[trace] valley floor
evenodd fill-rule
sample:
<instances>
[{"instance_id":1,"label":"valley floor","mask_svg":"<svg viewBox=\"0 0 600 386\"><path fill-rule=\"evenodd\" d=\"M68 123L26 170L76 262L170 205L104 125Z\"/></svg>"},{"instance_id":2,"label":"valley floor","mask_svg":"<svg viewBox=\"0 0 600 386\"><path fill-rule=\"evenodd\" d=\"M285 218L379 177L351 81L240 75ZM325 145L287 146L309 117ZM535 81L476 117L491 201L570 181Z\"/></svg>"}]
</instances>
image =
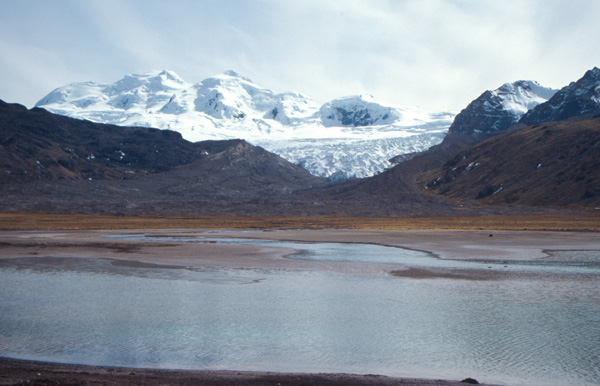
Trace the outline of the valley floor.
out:
<instances>
[{"instance_id":1,"label":"valley floor","mask_svg":"<svg viewBox=\"0 0 600 386\"><path fill-rule=\"evenodd\" d=\"M550 213L546 210L536 214L529 211L521 215L504 215L424 216L386 217L313 216L272 216L198 215L194 216L174 215L149 215L127 216L83 214L64 214L25 212L0 212L0 230L64 230L107 229L111 230L126 229L209 229L213 228L224 229L353 229L382 230L520 230L543 231L600 231L600 209L587 209L575 211L562 210Z\"/></svg>"}]
</instances>

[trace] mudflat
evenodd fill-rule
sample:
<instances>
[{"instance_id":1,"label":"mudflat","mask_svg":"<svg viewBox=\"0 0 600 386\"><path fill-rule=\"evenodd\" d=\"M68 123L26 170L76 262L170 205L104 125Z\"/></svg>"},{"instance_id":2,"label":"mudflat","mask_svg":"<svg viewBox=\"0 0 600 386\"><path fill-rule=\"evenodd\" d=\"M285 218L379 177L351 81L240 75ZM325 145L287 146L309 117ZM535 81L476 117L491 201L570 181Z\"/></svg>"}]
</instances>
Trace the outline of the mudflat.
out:
<instances>
[{"instance_id":1,"label":"mudflat","mask_svg":"<svg viewBox=\"0 0 600 386\"><path fill-rule=\"evenodd\" d=\"M196 229L140 229L134 230L23 231L0 231L0 258L29 257L33 256L106 258L149 263L194 267L258 268L333 270L357 269L368 270L379 264L353 263L331 263L284 258L294 249L253 245L222 244L203 239L232 238L296 241L311 243L331 242L336 243L362 243L404 248L428 252L442 259L479 259L508 261L544 258L551 251L586 250L600 250L600 238L598 232L497 231L443 230L366 230L332 229L304 229L251 231ZM110 236L140 235L151 236L151 240L133 240Z\"/></svg>"}]
</instances>

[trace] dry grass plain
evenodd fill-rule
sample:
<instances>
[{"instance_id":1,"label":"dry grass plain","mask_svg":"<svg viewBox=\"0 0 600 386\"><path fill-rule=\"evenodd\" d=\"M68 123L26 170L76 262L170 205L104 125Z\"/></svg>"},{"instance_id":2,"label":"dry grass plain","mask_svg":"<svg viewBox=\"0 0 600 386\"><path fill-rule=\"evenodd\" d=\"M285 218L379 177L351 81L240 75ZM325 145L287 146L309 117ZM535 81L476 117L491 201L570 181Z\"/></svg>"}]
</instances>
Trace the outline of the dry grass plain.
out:
<instances>
[{"instance_id":1,"label":"dry grass plain","mask_svg":"<svg viewBox=\"0 0 600 386\"><path fill-rule=\"evenodd\" d=\"M600 209L563 214L493 215L445 217L363 217L301 216L295 217L214 215L208 216L161 216L157 215L137 216L122 216L74 214L25 213L7 212L0 213L0 230L91 230L148 229L328 229L409 230L519 230L542 231L600 231Z\"/></svg>"}]
</instances>

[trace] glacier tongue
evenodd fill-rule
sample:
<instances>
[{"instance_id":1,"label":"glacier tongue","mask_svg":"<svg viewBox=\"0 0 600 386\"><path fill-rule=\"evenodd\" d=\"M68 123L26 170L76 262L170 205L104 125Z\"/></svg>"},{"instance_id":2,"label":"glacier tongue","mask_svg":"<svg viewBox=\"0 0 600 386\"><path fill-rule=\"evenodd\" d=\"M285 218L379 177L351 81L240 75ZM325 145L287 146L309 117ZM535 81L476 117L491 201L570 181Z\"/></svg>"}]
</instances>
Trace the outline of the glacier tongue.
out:
<instances>
[{"instance_id":1,"label":"glacier tongue","mask_svg":"<svg viewBox=\"0 0 600 386\"><path fill-rule=\"evenodd\" d=\"M393 165L388 161L397 155L423 151L441 142L446 135L445 131L416 134L410 136L372 139L340 138L314 139L315 138L283 140L258 140L253 143L259 146L309 170L312 174L329 178L331 180L368 177L383 171Z\"/></svg>"},{"instance_id":2,"label":"glacier tongue","mask_svg":"<svg viewBox=\"0 0 600 386\"><path fill-rule=\"evenodd\" d=\"M54 113L101 123L169 129L180 132L184 138L192 141L241 138L275 153L292 162L303 166L315 175L336 179L371 176L391 166L388 160L397 155L419 151L441 142L456 114L448 112L431 113L415 107L400 107L379 103L370 96L353 96L335 99L321 106L302 94L290 92L278 93L258 86L248 79L230 70L195 84L187 83L172 71L162 70L139 75L128 75L113 84L101 84L90 82L69 84L51 92L36 104Z\"/></svg>"}]
</instances>

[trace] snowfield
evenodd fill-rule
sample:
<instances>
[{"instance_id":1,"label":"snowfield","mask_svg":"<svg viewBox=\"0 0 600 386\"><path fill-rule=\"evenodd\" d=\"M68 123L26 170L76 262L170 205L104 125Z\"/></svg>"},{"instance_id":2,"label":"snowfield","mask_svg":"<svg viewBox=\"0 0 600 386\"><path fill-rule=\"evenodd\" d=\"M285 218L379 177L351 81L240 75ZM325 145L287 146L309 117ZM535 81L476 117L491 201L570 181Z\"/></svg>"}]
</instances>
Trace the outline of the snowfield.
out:
<instances>
[{"instance_id":1,"label":"snowfield","mask_svg":"<svg viewBox=\"0 0 600 386\"><path fill-rule=\"evenodd\" d=\"M36 105L57 114L96 122L128 126L152 127L179 131L185 139L192 141L241 138L275 153L292 162L301 165L316 175L333 179L371 176L392 166L388 159L403 154L422 151L442 141L456 114L449 112L430 112L414 107L393 106L377 102L371 95L342 97L320 105L302 94L290 92L278 93L258 86L249 79L231 71L191 84L183 81L175 72L163 70L140 75L128 75L113 84L100 84L92 82L74 83L58 88L40 100Z\"/></svg>"},{"instance_id":2,"label":"snowfield","mask_svg":"<svg viewBox=\"0 0 600 386\"><path fill-rule=\"evenodd\" d=\"M503 109L511 113L516 117L515 122L528 111L536 106L549 100L558 90L540 86L536 81L518 81L511 83L506 83L492 92L501 102Z\"/></svg>"}]
</instances>

